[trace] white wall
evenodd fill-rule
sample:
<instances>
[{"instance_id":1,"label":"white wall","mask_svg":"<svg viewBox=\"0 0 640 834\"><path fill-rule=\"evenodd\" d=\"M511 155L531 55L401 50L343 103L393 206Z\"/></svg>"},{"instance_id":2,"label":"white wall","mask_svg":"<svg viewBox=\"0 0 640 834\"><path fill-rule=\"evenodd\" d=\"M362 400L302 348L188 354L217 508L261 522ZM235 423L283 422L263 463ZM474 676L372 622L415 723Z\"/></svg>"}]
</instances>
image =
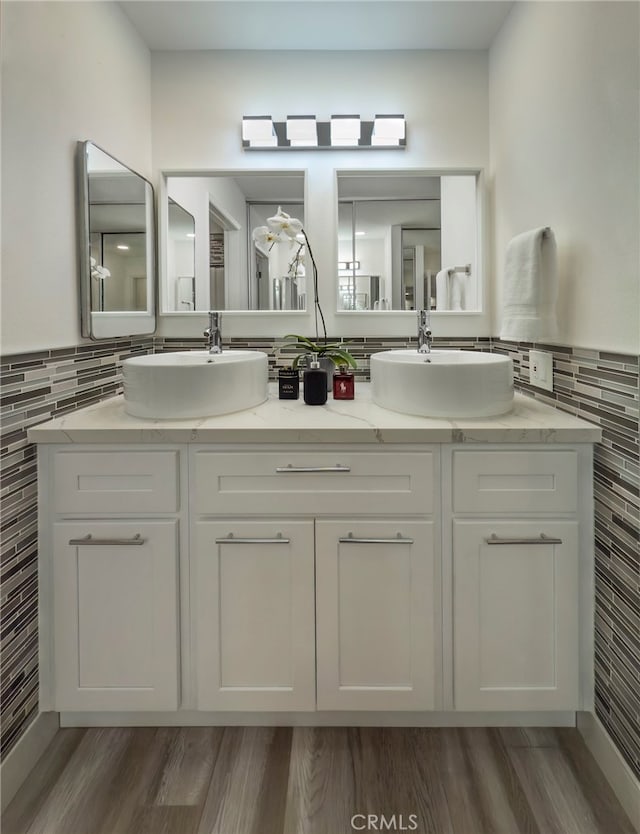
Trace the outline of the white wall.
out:
<instances>
[{"instance_id":1,"label":"white wall","mask_svg":"<svg viewBox=\"0 0 640 834\"><path fill-rule=\"evenodd\" d=\"M75 180L74 157L77 140L90 139L142 175L151 178L150 54L117 4L98 2L6 2L1 3L2 37L2 351L8 353L67 346L81 342L80 327L75 208Z\"/></svg>"},{"instance_id":2,"label":"white wall","mask_svg":"<svg viewBox=\"0 0 640 834\"><path fill-rule=\"evenodd\" d=\"M640 351L639 150L639 7L637 3L595 2L516 2L490 52L490 108L491 170L495 224L495 331L498 331L504 255L509 238L529 228L548 225L556 231L559 259L559 344L633 353Z\"/></svg>"},{"instance_id":3,"label":"white wall","mask_svg":"<svg viewBox=\"0 0 640 834\"><path fill-rule=\"evenodd\" d=\"M488 130L488 56L486 52L411 51L407 52L222 52L169 52L152 54L152 109L153 163L156 171L198 170L307 169L305 222L319 270L322 303L330 333L357 335L368 331L362 317L348 313L335 317L336 203L334 169L448 168L453 167L487 168L489 159ZM404 112L408 121L406 151L299 151L288 153L246 152L241 149L241 116L269 113L280 121L290 114L309 112L326 121L332 113L359 113L369 119L379 112ZM273 317L232 313L225 316L225 335L276 335L289 332L312 332L312 313L282 314L275 333ZM160 322L161 335L197 335L203 324L169 317ZM384 319L386 333L403 335L416 329L405 313L390 313ZM476 335L489 335L488 316L469 319L468 330ZM438 335L458 335L465 326L450 319L435 328Z\"/></svg>"}]
</instances>

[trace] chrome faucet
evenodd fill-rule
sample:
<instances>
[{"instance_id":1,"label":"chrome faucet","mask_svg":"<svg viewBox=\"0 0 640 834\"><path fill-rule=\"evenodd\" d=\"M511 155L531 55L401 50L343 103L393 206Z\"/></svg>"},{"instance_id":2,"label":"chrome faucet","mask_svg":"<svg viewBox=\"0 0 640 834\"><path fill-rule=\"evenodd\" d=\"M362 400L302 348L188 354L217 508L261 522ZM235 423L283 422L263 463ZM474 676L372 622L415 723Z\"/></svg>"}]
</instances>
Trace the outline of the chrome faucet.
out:
<instances>
[{"instance_id":1,"label":"chrome faucet","mask_svg":"<svg viewBox=\"0 0 640 834\"><path fill-rule=\"evenodd\" d=\"M210 354L218 354L222 353L221 318L221 313L212 311L209 311L209 325L208 329L204 331L204 336L207 337L207 347Z\"/></svg>"},{"instance_id":2,"label":"chrome faucet","mask_svg":"<svg viewBox=\"0 0 640 834\"><path fill-rule=\"evenodd\" d=\"M430 311L423 309L418 312L418 353L431 353L432 333L430 326Z\"/></svg>"}]
</instances>

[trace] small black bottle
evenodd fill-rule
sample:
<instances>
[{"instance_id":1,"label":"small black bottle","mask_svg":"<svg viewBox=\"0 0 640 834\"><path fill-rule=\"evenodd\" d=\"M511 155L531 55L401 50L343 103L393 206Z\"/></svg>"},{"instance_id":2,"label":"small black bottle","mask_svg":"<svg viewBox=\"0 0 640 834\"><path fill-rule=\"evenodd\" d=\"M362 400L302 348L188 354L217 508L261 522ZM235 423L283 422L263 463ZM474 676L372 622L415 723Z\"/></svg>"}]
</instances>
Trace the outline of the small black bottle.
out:
<instances>
[{"instance_id":1,"label":"small black bottle","mask_svg":"<svg viewBox=\"0 0 640 834\"><path fill-rule=\"evenodd\" d=\"M324 405L327 401L327 374L325 370L321 369L317 357L317 353L312 353L308 368L304 371L303 378L304 400L307 405Z\"/></svg>"}]
</instances>

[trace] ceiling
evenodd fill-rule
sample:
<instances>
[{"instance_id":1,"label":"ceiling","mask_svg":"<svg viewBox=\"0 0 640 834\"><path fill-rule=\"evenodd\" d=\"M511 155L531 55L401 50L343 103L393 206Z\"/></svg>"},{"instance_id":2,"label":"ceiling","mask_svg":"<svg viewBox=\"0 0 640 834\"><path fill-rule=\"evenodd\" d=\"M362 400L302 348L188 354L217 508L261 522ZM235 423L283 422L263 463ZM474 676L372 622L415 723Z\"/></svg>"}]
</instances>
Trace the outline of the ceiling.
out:
<instances>
[{"instance_id":1,"label":"ceiling","mask_svg":"<svg viewBox=\"0 0 640 834\"><path fill-rule=\"evenodd\" d=\"M323 0L121 0L120 5L150 50L339 50L488 49L514 3L502 0Z\"/></svg>"}]
</instances>

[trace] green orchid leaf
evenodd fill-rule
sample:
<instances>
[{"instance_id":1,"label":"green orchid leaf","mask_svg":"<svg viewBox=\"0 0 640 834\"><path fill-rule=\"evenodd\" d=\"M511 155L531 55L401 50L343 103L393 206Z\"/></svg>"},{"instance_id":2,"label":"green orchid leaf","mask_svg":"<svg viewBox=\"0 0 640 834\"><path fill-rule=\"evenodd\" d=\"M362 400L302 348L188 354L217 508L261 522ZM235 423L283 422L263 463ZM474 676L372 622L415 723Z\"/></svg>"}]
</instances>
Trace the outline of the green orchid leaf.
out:
<instances>
[{"instance_id":1,"label":"green orchid leaf","mask_svg":"<svg viewBox=\"0 0 640 834\"><path fill-rule=\"evenodd\" d=\"M336 365L345 364L349 367L353 368L357 368L357 363L353 356L349 352L345 350L334 350L331 357Z\"/></svg>"},{"instance_id":2,"label":"green orchid leaf","mask_svg":"<svg viewBox=\"0 0 640 834\"><path fill-rule=\"evenodd\" d=\"M305 354L310 353L316 353L320 357L330 359L337 366L341 364L345 364L352 368L357 368L357 362L345 347L346 342L332 342L328 343L314 342L307 337L296 334L288 334L283 338L286 340L293 340L285 343L279 350L289 349L292 350L297 350L301 352L294 361L293 367L298 367Z\"/></svg>"}]
</instances>

